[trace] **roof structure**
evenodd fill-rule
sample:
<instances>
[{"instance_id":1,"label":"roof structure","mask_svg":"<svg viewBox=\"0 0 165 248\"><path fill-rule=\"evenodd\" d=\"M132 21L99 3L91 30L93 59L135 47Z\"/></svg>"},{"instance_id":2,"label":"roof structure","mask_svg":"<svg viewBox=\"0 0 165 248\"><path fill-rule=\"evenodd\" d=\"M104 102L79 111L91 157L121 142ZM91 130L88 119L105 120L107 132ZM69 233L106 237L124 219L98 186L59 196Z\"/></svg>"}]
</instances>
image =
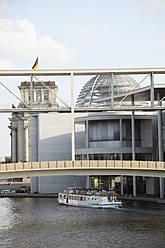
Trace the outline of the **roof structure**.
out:
<instances>
[{"instance_id":1,"label":"roof structure","mask_svg":"<svg viewBox=\"0 0 165 248\"><path fill-rule=\"evenodd\" d=\"M127 75L113 75L113 78L112 75L97 75L89 80L83 87L81 90L77 99L76 106L80 107L95 106L106 105L106 106L111 104L110 100L112 95L112 91L113 91L114 99L117 95L124 94L124 96L126 92L130 92L134 90L139 89L138 83L131 77Z\"/></svg>"},{"instance_id":2,"label":"roof structure","mask_svg":"<svg viewBox=\"0 0 165 248\"><path fill-rule=\"evenodd\" d=\"M92 78L84 85L79 94L76 103L76 107L103 107L107 107L112 105L112 97L116 106L123 105L127 106L132 104L131 102L133 98L133 105L140 106L150 106L151 94L151 85L146 86L144 87L140 87L140 83L136 82L133 78L127 75L113 75L98 75ZM154 84L153 88L154 90L154 101L158 102L154 104L158 105L159 100L162 104L165 97L165 83Z\"/></svg>"}]
</instances>

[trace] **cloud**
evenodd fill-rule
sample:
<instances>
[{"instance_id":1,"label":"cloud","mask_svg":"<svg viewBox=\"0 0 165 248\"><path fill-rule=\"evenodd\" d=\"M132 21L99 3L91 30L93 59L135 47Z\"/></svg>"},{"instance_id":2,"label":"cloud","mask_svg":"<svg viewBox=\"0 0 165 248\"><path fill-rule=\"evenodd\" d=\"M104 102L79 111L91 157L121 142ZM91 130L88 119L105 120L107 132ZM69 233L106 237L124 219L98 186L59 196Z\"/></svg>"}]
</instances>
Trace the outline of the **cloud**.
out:
<instances>
[{"instance_id":1,"label":"cloud","mask_svg":"<svg viewBox=\"0 0 165 248\"><path fill-rule=\"evenodd\" d=\"M78 52L77 50L71 51L65 46L59 43L49 36L37 37L35 26L27 20L20 20L12 21L5 19L0 19L0 58L12 64L20 66L31 64L34 59L38 56L43 62L43 66L49 67L53 65L56 66L59 64L63 64L73 60L76 56Z\"/></svg>"},{"instance_id":2,"label":"cloud","mask_svg":"<svg viewBox=\"0 0 165 248\"><path fill-rule=\"evenodd\" d=\"M107 36L111 36L111 31L110 33L109 29L105 29L105 32Z\"/></svg>"},{"instance_id":3,"label":"cloud","mask_svg":"<svg viewBox=\"0 0 165 248\"><path fill-rule=\"evenodd\" d=\"M0 11L3 11L7 9L7 0L0 0Z\"/></svg>"},{"instance_id":4,"label":"cloud","mask_svg":"<svg viewBox=\"0 0 165 248\"><path fill-rule=\"evenodd\" d=\"M161 43L161 47L165 47L165 40L162 40Z\"/></svg>"},{"instance_id":5,"label":"cloud","mask_svg":"<svg viewBox=\"0 0 165 248\"><path fill-rule=\"evenodd\" d=\"M165 0L151 0L145 3L145 7L154 9L158 9L165 8Z\"/></svg>"},{"instance_id":6,"label":"cloud","mask_svg":"<svg viewBox=\"0 0 165 248\"><path fill-rule=\"evenodd\" d=\"M80 37L82 39L87 40L92 38L96 36L94 32L93 33L90 29L84 28L82 28L72 27L71 32L76 35Z\"/></svg>"},{"instance_id":7,"label":"cloud","mask_svg":"<svg viewBox=\"0 0 165 248\"><path fill-rule=\"evenodd\" d=\"M0 58L0 67L1 71L3 69L15 69L14 65L13 64L13 63L6 59L2 58Z\"/></svg>"}]
</instances>

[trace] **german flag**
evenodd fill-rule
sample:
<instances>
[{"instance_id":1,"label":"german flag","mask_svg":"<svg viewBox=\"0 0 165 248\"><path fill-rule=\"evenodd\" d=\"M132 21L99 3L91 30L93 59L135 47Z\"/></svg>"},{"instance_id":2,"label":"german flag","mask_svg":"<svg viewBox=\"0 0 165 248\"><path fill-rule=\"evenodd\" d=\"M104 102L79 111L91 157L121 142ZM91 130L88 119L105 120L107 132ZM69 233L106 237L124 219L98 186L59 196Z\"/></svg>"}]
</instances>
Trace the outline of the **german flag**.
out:
<instances>
[{"instance_id":1,"label":"german flag","mask_svg":"<svg viewBox=\"0 0 165 248\"><path fill-rule=\"evenodd\" d=\"M32 68L33 70L37 69L38 65L38 56Z\"/></svg>"}]
</instances>

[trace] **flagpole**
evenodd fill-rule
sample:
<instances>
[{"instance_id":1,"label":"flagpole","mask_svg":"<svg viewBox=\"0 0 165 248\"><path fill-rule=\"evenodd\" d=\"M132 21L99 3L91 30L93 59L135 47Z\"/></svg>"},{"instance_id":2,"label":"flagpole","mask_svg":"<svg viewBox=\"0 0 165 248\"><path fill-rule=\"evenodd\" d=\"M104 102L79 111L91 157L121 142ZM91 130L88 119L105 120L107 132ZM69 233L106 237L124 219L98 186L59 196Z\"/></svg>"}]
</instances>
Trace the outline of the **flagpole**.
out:
<instances>
[{"instance_id":1,"label":"flagpole","mask_svg":"<svg viewBox=\"0 0 165 248\"><path fill-rule=\"evenodd\" d=\"M30 89L31 91L30 96L31 106L31 110L33 107L33 76L31 73L30 78Z\"/></svg>"}]
</instances>

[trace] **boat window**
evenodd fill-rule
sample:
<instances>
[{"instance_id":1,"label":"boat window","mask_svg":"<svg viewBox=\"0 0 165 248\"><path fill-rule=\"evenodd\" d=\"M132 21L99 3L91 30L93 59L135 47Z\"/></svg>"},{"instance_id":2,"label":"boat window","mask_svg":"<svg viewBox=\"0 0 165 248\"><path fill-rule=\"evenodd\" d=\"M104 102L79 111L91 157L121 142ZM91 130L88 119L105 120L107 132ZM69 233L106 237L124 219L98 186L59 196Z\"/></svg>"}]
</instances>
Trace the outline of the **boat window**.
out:
<instances>
[{"instance_id":1,"label":"boat window","mask_svg":"<svg viewBox=\"0 0 165 248\"><path fill-rule=\"evenodd\" d=\"M79 196L77 196L77 200L79 201Z\"/></svg>"},{"instance_id":2,"label":"boat window","mask_svg":"<svg viewBox=\"0 0 165 248\"><path fill-rule=\"evenodd\" d=\"M62 198L62 195L60 195L60 198Z\"/></svg>"},{"instance_id":3,"label":"boat window","mask_svg":"<svg viewBox=\"0 0 165 248\"><path fill-rule=\"evenodd\" d=\"M64 195L64 199L66 199L66 195Z\"/></svg>"},{"instance_id":4,"label":"boat window","mask_svg":"<svg viewBox=\"0 0 165 248\"><path fill-rule=\"evenodd\" d=\"M84 197L84 201L86 201L86 197Z\"/></svg>"},{"instance_id":5,"label":"boat window","mask_svg":"<svg viewBox=\"0 0 165 248\"><path fill-rule=\"evenodd\" d=\"M83 197L80 197L80 201L83 201Z\"/></svg>"}]
</instances>

